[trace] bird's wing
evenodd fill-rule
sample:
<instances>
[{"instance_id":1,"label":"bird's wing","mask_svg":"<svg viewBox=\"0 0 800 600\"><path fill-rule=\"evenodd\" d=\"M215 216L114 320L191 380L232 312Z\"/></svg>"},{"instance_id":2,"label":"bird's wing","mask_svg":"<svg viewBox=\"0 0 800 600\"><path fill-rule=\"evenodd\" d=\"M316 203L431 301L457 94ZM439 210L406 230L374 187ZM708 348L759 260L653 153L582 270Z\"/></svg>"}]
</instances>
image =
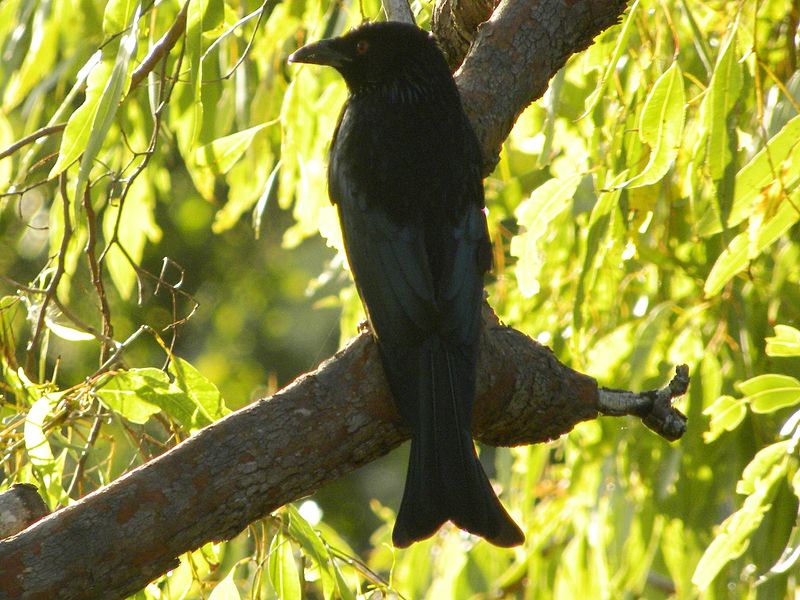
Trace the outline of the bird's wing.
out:
<instances>
[{"instance_id":1,"label":"bird's wing","mask_svg":"<svg viewBox=\"0 0 800 600\"><path fill-rule=\"evenodd\" d=\"M351 188L339 194L338 207L348 259L360 294L368 311L368 317L378 340L401 345L418 343L434 329L438 312L434 295L434 288L426 252L422 230L409 224L401 225L394 223L381 208L360 198L361 191Z\"/></svg>"}]
</instances>

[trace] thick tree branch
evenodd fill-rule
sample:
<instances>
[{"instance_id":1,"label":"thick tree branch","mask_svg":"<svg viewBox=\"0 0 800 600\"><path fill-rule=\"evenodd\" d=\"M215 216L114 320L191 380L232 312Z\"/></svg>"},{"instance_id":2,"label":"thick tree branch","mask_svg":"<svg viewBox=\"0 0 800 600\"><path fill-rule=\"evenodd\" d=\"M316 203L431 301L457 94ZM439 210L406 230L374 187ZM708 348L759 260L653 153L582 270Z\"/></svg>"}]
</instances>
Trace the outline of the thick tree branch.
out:
<instances>
[{"instance_id":1,"label":"thick tree branch","mask_svg":"<svg viewBox=\"0 0 800 600\"><path fill-rule=\"evenodd\" d=\"M172 450L70 506L48 516L16 536L0 542L0 598L117 598L131 594L176 565L176 557L209 541L231 538L253 521L388 452L408 438L390 399L374 343L364 332L337 355L270 398L263 399L211 425ZM594 380L561 364L550 351L516 330L500 325L487 307L474 420L475 436L491 445L515 445L549 441L569 431L578 423L598 416L600 393ZM630 396L632 410L641 414L641 406Z\"/></svg>"},{"instance_id":2,"label":"thick tree branch","mask_svg":"<svg viewBox=\"0 0 800 600\"><path fill-rule=\"evenodd\" d=\"M551 77L563 66L571 55L588 47L595 36L618 21L626 6L626 0L502 0L490 18L478 28L474 42L455 77L467 112L482 144L486 174L492 171L497 162L501 146L521 112L532 102L543 94ZM450 56L451 62L458 63L458 56Z\"/></svg>"}]
</instances>

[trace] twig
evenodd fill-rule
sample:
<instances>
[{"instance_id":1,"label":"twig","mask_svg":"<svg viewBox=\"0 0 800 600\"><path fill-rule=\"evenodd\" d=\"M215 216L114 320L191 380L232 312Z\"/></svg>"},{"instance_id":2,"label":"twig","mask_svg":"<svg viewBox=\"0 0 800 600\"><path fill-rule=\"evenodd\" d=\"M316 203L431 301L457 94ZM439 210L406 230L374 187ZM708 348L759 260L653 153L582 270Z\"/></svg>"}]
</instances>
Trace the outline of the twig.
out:
<instances>
[{"instance_id":1,"label":"twig","mask_svg":"<svg viewBox=\"0 0 800 600\"><path fill-rule=\"evenodd\" d=\"M47 287L37 318L31 339L27 345L26 370L31 378L35 376L33 370L43 328L47 306L52 298L57 292L58 285L65 271L65 260L68 245L72 235L72 227L70 219L70 212L69 199L67 191L67 185L66 170L59 177L60 189L62 200L64 228L63 236L57 257L56 269Z\"/></svg>"},{"instance_id":2,"label":"twig","mask_svg":"<svg viewBox=\"0 0 800 600\"><path fill-rule=\"evenodd\" d=\"M414 16L408 3L407 0L382 0L382 6L385 14L388 21L395 21L414 24L415 22Z\"/></svg>"},{"instance_id":3,"label":"twig","mask_svg":"<svg viewBox=\"0 0 800 600\"><path fill-rule=\"evenodd\" d=\"M88 439L82 451L72 478L66 492L67 496L71 496L78 482L81 480L89 454L89 450L93 447L98 437L103 418L103 408L97 405L98 412L93 423Z\"/></svg>"},{"instance_id":4,"label":"twig","mask_svg":"<svg viewBox=\"0 0 800 600\"><path fill-rule=\"evenodd\" d=\"M676 374L665 388L637 393L625 390L603 388L599 388L598 407L599 412L605 415L612 416L634 415L640 417L645 425L656 433L670 441L674 441L682 437L686 430L687 417L671 405L673 399L686 393L690 379L688 366L684 364L676 367Z\"/></svg>"},{"instance_id":5,"label":"twig","mask_svg":"<svg viewBox=\"0 0 800 600\"><path fill-rule=\"evenodd\" d=\"M133 72L128 93L135 89L155 67L158 62L167 55L177 42L185 30L189 4L189 0L187 0L182 7L173 24L170 28L152 48L139 66Z\"/></svg>"},{"instance_id":6,"label":"twig","mask_svg":"<svg viewBox=\"0 0 800 600\"><path fill-rule=\"evenodd\" d=\"M17 141L1 151L0 152L0 160L9 156L21 148L35 141L40 138L63 131L66 126L66 122L44 127Z\"/></svg>"},{"instance_id":7,"label":"twig","mask_svg":"<svg viewBox=\"0 0 800 600\"><path fill-rule=\"evenodd\" d=\"M113 326L111 322L111 316L100 265L95 254L97 239L97 229L96 216L91 201L91 186L86 186L83 201L84 208L87 214L88 232L85 250L91 275L91 279L97 293L99 301L102 321L103 343L101 348L100 361L104 361L109 350L110 346L106 340L113 339Z\"/></svg>"}]
</instances>

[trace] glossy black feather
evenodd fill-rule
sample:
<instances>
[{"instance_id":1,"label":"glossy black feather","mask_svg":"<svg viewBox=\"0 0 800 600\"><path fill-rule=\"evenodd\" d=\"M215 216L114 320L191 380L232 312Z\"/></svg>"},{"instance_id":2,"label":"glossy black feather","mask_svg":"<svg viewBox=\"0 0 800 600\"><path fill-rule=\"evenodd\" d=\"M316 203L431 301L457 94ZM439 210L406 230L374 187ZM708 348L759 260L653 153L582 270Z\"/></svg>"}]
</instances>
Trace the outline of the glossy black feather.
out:
<instances>
[{"instance_id":1,"label":"glossy black feather","mask_svg":"<svg viewBox=\"0 0 800 600\"><path fill-rule=\"evenodd\" d=\"M332 140L329 169L329 188L332 201L337 205L348 259L378 345L385 373L400 412L413 434L406 486L392 538L401 547L431 535L447 520L500 546L521 544L524 536L497 499L476 455L470 432L479 341L484 272L490 267L490 246L483 206L480 149L443 56L430 35L413 26L396 22L365 25L343 36L304 47L289 59L294 61L333 65L343 74L350 91Z\"/></svg>"}]
</instances>

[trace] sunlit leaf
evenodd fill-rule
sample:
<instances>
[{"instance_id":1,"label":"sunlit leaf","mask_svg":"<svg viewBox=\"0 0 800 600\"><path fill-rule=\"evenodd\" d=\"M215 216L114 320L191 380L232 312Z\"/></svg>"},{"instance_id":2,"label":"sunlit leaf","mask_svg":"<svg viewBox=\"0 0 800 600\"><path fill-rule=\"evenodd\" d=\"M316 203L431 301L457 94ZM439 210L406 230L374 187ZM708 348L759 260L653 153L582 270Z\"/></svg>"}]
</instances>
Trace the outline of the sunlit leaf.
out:
<instances>
[{"instance_id":1,"label":"sunlit leaf","mask_svg":"<svg viewBox=\"0 0 800 600\"><path fill-rule=\"evenodd\" d=\"M262 226L262 221L268 205L270 201L275 202L277 199L277 183L278 185L281 162L277 161L269 176L262 192L253 210L252 218L254 234L256 238L260 237Z\"/></svg>"},{"instance_id":2,"label":"sunlit leaf","mask_svg":"<svg viewBox=\"0 0 800 600\"><path fill-rule=\"evenodd\" d=\"M131 185L124 203L113 204L106 209L103 216L103 230L107 240L116 239L116 243L110 246L105 257L111 279L122 297L126 299L130 299L136 280L136 272L132 264L139 264L142 258L146 241L157 242L161 239L161 230L155 221L155 200L153 187L147 174L142 173Z\"/></svg>"},{"instance_id":3,"label":"sunlit leaf","mask_svg":"<svg viewBox=\"0 0 800 600\"><path fill-rule=\"evenodd\" d=\"M752 534L757 529L771 505L775 492L776 484L785 474L788 463L784 448L783 455L777 462L765 461L758 469L754 468L753 475L758 470L761 476L759 485L745 500L742 508L735 512L722 523L719 531L699 561L692 577L692 582L701 590L705 590L717 576L727 563L743 554L749 545ZM773 453L774 449L770 447L765 455ZM743 485L747 489L751 489L751 485ZM781 454L780 447L777 454Z\"/></svg>"},{"instance_id":4,"label":"sunlit leaf","mask_svg":"<svg viewBox=\"0 0 800 600\"><path fill-rule=\"evenodd\" d=\"M800 194L795 194L792 202L784 201L774 216L758 230L755 243L751 245L749 232L745 231L735 237L717 259L713 266L704 286L704 292L708 298L719 293L728 281L746 268L749 263L748 252L755 248L759 253L773 243L800 219L800 213L794 208L793 203L799 198Z\"/></svg>"},{"instance_id":5,"label":"sunlit leaf","mask_svg":"<svg viewBox=\"0 0 800 600\"><path fill-rule=\"evenodd\" d=\"M44 394L35 401L29 410L24 424L24 440L27 453L32 463L38 466L47 466L53 462L54 456L44 430L47 420L55 404L56 398L49 394Z\"/></svg>"},{"instance_id":6,"label":"sunlit leaf","mask_svg":"<svg viewBox=\"0 0 800 600\"><path fill-rule=\"evenodd\" d=\"M703 414L712 418L709 426L709 430L703 433L703 439L707 444L715 440L725 431L732 431L737 428L744 418L746 414L746 405L742 400L734 398L730 396L721 396L711 405L704 410Z\"/></svg>"},{"instance_id":7,"label":"sunlit leaf","mask_svg":"<svg viewBox=\"0 0 800 600\"><path fill-rule=\"evenodd\" d=\"M61 144L56 162L49 173L50 178L54 177L75 161L85 150L92 127L94 123L100 101L113 67L110 61L102 60L102 53L98 50L83 68L89 71L87 79L85 98L83 104L73 112L68 121L61 140Z\"/></svg>"},{"instance_id":8,"label":"sunlit leaf","mask_svg":"<svg viewBox=\"0 0 800 600\"><path fill-rule=\"evenodd\" d=\"M722 179L724 171L733 159L730 148L729 137L732 133L728 118L740 95L743 81L742 68L736 55L736 27L728 33L726 42L720 53L702 108L706 124L708 139L706 160L710 175L715 180Z\"/></svg>"},{"instance_id":9,"label":"sunlit leaf","mask_svg":"<svg viewBox=\"0 0 800 600\"><path fill-rule=\"evenodd\" d=\"M779 324L775 326L775 336L766 338L766 354L770 356L781 357L796 356L800 356L800 330L790 326Z\"/></svg>"},{"instance_id":10,"label":"sunlit leaf","mask_svg":"<svg viewBox=\"0 0 800 600\"><path fill-rule=\"evenodd\" d=\"M189 423L193 428L207 425L230 412L226 406L217 387L188 362L174 355L169 367L169 372L175 376L175 383L196 406Z\"/></svg>"},{"instance_id":11,"label":"sunlit leaf","mask_svg":"<svg viewBox=\"0 0 800 600\"><path fill-rule=\"evenodd\" d=\"M138 4L138 0L110 0L106 6L103 19L103 32L108 36L114 35L119 33L126 29L131 21L131 18Z\"/></svg>"},{"instance_id":12,"label":"sunlit leaf","mask_svg":"<svg viewBox=\"0 0 800 600\"><path fill-rule=\"evenodd\" d=\"M634 28L639 0L635 0L628 12L617 36L617 41L613 52L608 62L598 85L585 102L585 108L582 117L590 113L594 108L602 97L611 78L627 45L631 32Z\"/></svg>"},{"instance_id":13,"label":"sunlit leaf","mask_svg":"<svg viewBox=\"0 0 800 600\"><path fill-rule=\"evenodd\" d=\"M161 411L161 405L154 403L154 397L169 389L169 382L167 376L162 371L152 368L144 368L118 372L109 377L97 391L98 397L111 409L133 423L143 424L153 415Z\"/></svg>"},{"instance_id":14,"label":"sunlit leaf","mask_svg":"<svg viewBox=\"0 0 800 600\"><path fill-rule=\"evenodd\" d=\"M251 144L255 135L270 124L261 124L239 132L217 139L210 143L199 147L195 153L195 161L198 166L209 168L217 174L226 174L241 157Z\"/></svg>"},{"instance_id":15,"label":"sunlit leaf","mask_svg":"<svg viewBox=\"0 0 800 600\"><path fill-rule=\"evenodd\" d=\"M749 495L755 493L765 484L784 472L786 468L785 461L792 451L793 443L790 439L766 446L761 449L744 469L740 480L737 484L736 490L738 494Z\"/></svg>"},{"instance_id":16,"label":"sunlit leaf","mask_svg":"<svg viewBox=\"0 0 800 600\"><path fill-rule=\"evenodd\" d=\"M93 120L81 161L77 180L75 184L75 206L80 205L95 160L108 134L122 98L130 83L130 71L132 60L136 54L139 18L142 6L138 6L134 15L128 32L120 38L120 43L115 62L98 102L96 113Z\"/></svg>"},{"instance_id":17,"label":"sunlit leaf","mask_svg":"<svg viewBox=\"0 0 800 600\"><path fill-rule=\"evenodd\" d=\"M629 187L639 187L653 184L658 181L666 174L676 157L681 144L685 114L685 101L683 75L677 61L658 78L649 94L642 111L639 129L639 134L642 141L650 146L651 150L649 162L642 172L624 184Z\"/></svg>"},{"instance_id":18,"label":"sunlit leaf","mask_svg":"<svg viewBox=\"0 0 800 600\"><path fill-rule=\"evenodd\" d=\"M241 596L234 580L236 565L234 565L223 579L218 582L208 597L209 600L240 600Z\"/></svg>"},{"instance_id":19,"label":"sunlit leaf","mask_svg":"<svg viewBox=\"0 0 800 600\"><path fill-rule=\"evenodd\" d=\"M45 323L48 329L61 338L68 341L87 341L97 339L94 335L88 332L71 327L66 325L60 324L46 316L45 319Z\"/></svg>"},{"instance_id":20,"label":"sunlit leaf","mask_svg":"<svg viewBox=\"0 0 800 600\"><path fill-rule=\"evenodd\" d=\"M292 505L287 505L286 509L289 515L289 536L299 543L304 552L318 567L322 581L323 592L324 598L342 598L346 600L354 599L352 592L348 587L332 557L319 536L307 522Z\"/></svg>"},{"instance_id":21,"label":"sunlit leaf","mask_svg":"<svg viewBox=\"0 0 800 600\"><path fill-rule=\"evenodd\" d=\"M302 596L301 584L299 571L293 554L291 541L280 532L274 536L270 546L268 566L270 580L277 596L282 600L300 600Z\"/></svg>"},{"instance_id":22,"label":"sunlit leaf","mask_svg":"<svg viewBox=\"0 0 800 600\"><path fill-rule=\"evenodd\" d=\"M520 234L511 240L511 255L519 257L515 270L520 291L528 297L537 293L539 289L538 279L545 253L543 248L548 242L546 234L548 226L557 216L570 208L572 196L581 180L580 174L563 180L551 179L532 192L529 198L519 205L515 212L518 223L522 229Z\"/></svg>"},{"instance_id":23,"label":"sunlit leaf","mask_svg":"<svg viewBox=\"0 0 800 600\"><path fill-rule=\"evenodd\" d=\"M745 395L745 400L749 401L753 411L757 413L767 413L800 403L800 381L791 376L776 374L763 374L740 383L736 386L739 391Z\"/></svg>"},{"instance_id":24,"label":"sunlit leaf","mask_svg":"<svg viewBox=\"0 0 800 600\"><path fill-rule=\"evenodd\" d=\"M761 195L780 177L785 188L791 189L800 177L800 116L796 116L790 121L736 174L734 198L724 226L733 227L741 222L746 218ZM710 211L702 215L698 228L699 234L705 236L711 235L723 230L719 218Z\"/></svg>"},{"instance_id":25,"label":"sunlit leaf","mask_svg":"<svg viewBox=\"0 0 800 600\"><path fill-rule=\"evenodd\" d=\"M0 149L6 148L14 142L14 133L11 124L2 112L0 112ZM12 175L12 157L7 157L0 160L0 193L5 192L11 183Z\"/></svg>"},{"instance_id":26,"label":"sunlit leaf","mask_svg":"<svg viewBox=\"0 0 800 600\"><path fill-rule=\"evenodd\" d=\"M22 102L31 91L52 68L58 52L59 28L61 24L58 18L59 6L51 2L38 2L31 29L31 36L24 60L20 68L12 73L9 81L4 81L3 102L3 111L9 111Z\"/></svg>"}]
</instances>

